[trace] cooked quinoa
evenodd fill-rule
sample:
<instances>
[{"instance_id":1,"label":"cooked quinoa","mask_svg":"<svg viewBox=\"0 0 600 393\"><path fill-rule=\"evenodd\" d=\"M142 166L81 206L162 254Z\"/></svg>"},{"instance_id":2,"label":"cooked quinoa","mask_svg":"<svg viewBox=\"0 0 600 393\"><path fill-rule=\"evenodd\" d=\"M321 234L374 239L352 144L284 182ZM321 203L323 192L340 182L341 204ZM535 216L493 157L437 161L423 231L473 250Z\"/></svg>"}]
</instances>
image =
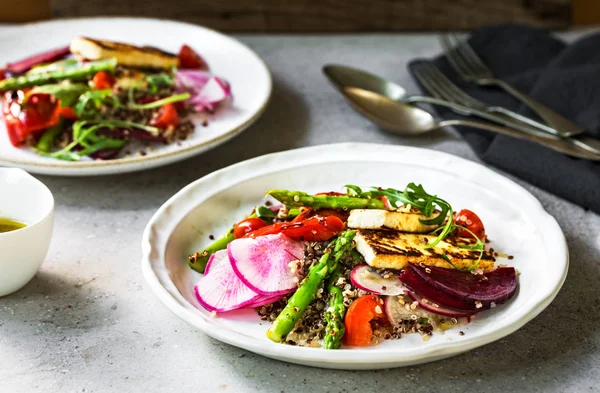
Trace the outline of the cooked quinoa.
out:
<instances>
[{"instance_id":1,"label":"cooked quinoa","mask_svg":"<svg viewBox=\"0 0 600 393\"><path fill-rule=\"evenodd\" d=\"M445 330L461 322L453 318L445 318L429 313L422 309L417 310L418 304L406 295L398 297L398 301L410 312L410 318L405 320L398 326L392 326L388 324L382 324L375 320L371 322L374 335L373 341L388 339L394 340L401 338L402 334L420 333L425 341L433 334L434 330ZM312 302L289 335L284 343L295 346L321 347L321 341L324 337L326 324L324 313L328 306L328 302L323 282L318 290L316 299ZM334 285L341 289L344 297L344 305L348 308L356 298L369 294L369 292L356 288L351 284L350 275L353 268L358 264L364 263L359 254L348 253L340 262L342 269L342 275ZM316 264L324 253L329 242L305 242L305 250L303 260L290 263L290 269L299 273L300 277L304 277L312 265ZM291 294L275 302L261 307L256 310L263 321L273 322L285 307ZM388 274L399 274L396 272L383 270L379 272L384 276Z\"/></svg>"}]
</instances>

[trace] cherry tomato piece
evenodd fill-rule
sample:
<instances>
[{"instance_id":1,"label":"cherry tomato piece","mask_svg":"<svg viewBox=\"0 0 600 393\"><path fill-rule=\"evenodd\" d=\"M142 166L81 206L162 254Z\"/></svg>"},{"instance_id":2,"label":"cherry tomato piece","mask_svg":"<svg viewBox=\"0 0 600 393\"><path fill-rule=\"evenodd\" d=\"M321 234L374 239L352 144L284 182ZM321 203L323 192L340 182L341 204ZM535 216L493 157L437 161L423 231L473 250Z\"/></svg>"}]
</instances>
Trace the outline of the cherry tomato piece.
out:
<instances>
[{"instance_id":1,"label":"cherry tomato piece","mask_svg":"<svg viewBox=\"0 0 600 393\"><path fill-rule=\"evenodd\" d=\"M7 77L6 71L4 70L0 70L0 81L6 79Z\"/></svg>"},{"instance_id":2,"label":"cherry tomato piece","mask_svg":"<svg viewBox=\"0 0 600 393\"><path fill-rule=\"evenodd\" d=\"M462 228L458 228L454 234L459 237L464 237L471 238L474 236L469 232L470 231L477 236L480 240L484 241L486 237L485 229L483 224L480 218L473 212L467 209L463 209L455 215L454 222L455 225L467 228L468 231Z\"/></svg>"},{"instance_id":3,"label":"cherry tomato piece","mask_svg":"<svg viewBox=\"0 0 600 393\"><path fill-rule=\"evenodd\" d=\"M336 196L346 196L347 194L339 192L331 191L329 192L321 192L314 195L316 195Z\"/></svg>"},{"instance_id":4,"label":"cherry tomato piece","mask_svg":"<svg viewBox=\"0 0 600 393\"><path fill-rule=\"evenodd\" d=\"M174 105L169 103L162 106L157 117L151 121L151 125L160 128L165 129L171 126L176 128L179 124L179 115Z\"/></svg>"},{"instance_id":5,"label":"cherry tomato piece","mask_svg":"<svg viewBox=\"0 0 600 393\"><path fill-rule=\"evenodd\" d=\"M281 228L281 233L295 240L316 241L322 241L329 240L343 230L345 226L343 222L338 217L332 216L323 217L321 216L313 216L303 221L292 223Z\"/></svg>"},{"instance_id":6,"label":"cherry tomato piece","mask_svg":"<svg viewBox=\"0 0 600 393\"><path fill-rule=\"evenodd\" d=\"M240 238L251 232L255 231L266 226L266 223L262 220L258 218L248 218L241 221L235 225L233 234L235 238Z\"/></svg>"},{"instance_id":7,"label":"cherry tomato piece","mask_svg":"<svg viewBox=\"0 0 600 393\"><path fill-rule=\"evenodd\" d=\"M345 319L345 329L344 344L352 346L367 346L373 344L373 330L371 325L371 321L376 320L385 320L385 316L383 312L383 303L382 299L375 295L366 295L354 300L348 309Z\"/></svg>"},{"instance_id":8,"label":"cherry tomato piece","mask_svg":"<svg viewBox=\"0 0 600 393\"><path fill-rule=\"evenodd\" d=\"M178 55L179 60L180 64L180 68L191 69L199 69L208 70L208 66L205 60L193 49L189 46L184 44L181 48Z\"/></svg>"},{"instance_id":9,"label":"cherry tomato piece","mask_svg":"<svg viewBox=\"0 0 600 393\"><path fill-rule=\"evenodd\" d=\"M95 74L92 80L92 82L98 90L102 90L111 89L115 83L115 80L112 75L107 72L103 71L102 71Z\"/></svg>"}]
</instances>

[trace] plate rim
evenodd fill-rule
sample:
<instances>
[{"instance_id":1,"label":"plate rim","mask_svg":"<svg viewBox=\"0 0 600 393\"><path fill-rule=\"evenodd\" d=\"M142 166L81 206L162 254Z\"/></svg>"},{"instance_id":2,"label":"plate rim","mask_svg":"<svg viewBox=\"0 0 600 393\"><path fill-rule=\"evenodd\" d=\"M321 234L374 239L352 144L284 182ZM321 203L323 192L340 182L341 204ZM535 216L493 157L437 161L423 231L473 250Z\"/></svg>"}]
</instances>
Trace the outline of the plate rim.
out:
<instances>
[{"instance_id":1,"label":"plate rim","mask_svg":"<svg viewBox=\"0 0 600 393\"><path fill-rule=\"evenodd\" d=\"M569 254L567 241L556 219L545 210L539 200L521 185L481 164L448 153L430 149L405 146L350 142L306 147L263 155L231 165L211 173L188 184L166 201L151 218L144 230L142 238L142 272L146 281L159 300L172 312L180 318L209 336L226 343L264 356L293 363L340 369L374 369L404 366L436 360L440 358L452 356L492 342L509 335L519 329L538 315L552 302L564 284L569 269ZM380 151L380 149L396 150L400 153L406 150L438 155L442 158L456 160L460 163L477 166L499 181L511 184L520 194L528 199L529 209L535 208L535 217L545 219L545 224L555 227L550 231L558 236L559 244L555 244L564 253L554 256L562 261L562 271L553 275L552 287L543 288L542 294L536 296L536 302L528 307L521 317L502 327L463 342L451 341L433 344L430 348L422 348L409 354L403 353L395 357L393 352L380 356L372 356L378 352L359 349L345 349L341 351L327 351L328 357L323 359L323 349L292 347L279 344L267 345L261 340L239 336L248 342L240 343L236 332L222 332L183 305L176 295L189 304L178 292L174 295L164 286L152 263L152 256L158 252L152 242L153 234L159 232L157 225L164 219L168 219L168 214L186 194L199 185L243 166L254 168L276 157L289 159L295 156L296 167L301 165L301 161L306 160L304 166L313 163L308 156L318 156L321 151L331 152L333 148L348 152L369 149ZM201 202L186 207L185 212L173 226L174 229L183 218ZM294 356L290 355L290 348L293 348ZM240 181L239 176L231 181ZM172 228L166 240L172 235ZM164 255L158 257L164 260Z\"/></svg>"},{"instance_id":2,"label":"plate rim","mask_svg":"<svg viewBox=\"0 0 600 393\"><path fill-rule=\"evenodd\" d=\"M243 123L210 140L206 141L201 144L189 146L179 149L142 156L127 157L111 160L100 160L77 162L62 162L34 163L17 159L10 159L0 158L0 166L11 166L18 167L33 173L61 176L81 176L136 172L183 160L210 150L222 144L238 135L259 119L264 113L272 98L273 92L273 77L271 71L262 56L237 38L214 29L200 25L164 18L157 18L117 16L113 17L105 16L93 17L58 18L46 21L25 23L5 27L7 33L25 28L57 24L64 22L106 21L111 20L145 22L158 22L189 27L217 34L239 45L255 56L266 72L268 85L266 97L256 112L247 120ZM66 171L61 173L57 171Z\"/></svg>"}]
</instances>

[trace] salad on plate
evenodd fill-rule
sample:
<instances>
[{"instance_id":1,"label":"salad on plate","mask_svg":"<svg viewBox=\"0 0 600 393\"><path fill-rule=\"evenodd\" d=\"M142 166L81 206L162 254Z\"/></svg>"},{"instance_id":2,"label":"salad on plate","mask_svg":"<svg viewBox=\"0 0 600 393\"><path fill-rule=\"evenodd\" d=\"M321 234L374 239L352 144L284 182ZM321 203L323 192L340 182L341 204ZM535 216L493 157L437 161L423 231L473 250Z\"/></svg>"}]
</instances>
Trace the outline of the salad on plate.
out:
<instances>
[{"instance_id":1,"label":"salad on plate","mask_svg":"<svg viewBox=\"0 0 600 393\"><path fill-rule=\"evenodd\" d=\"M43 156L69 161L111 159L126 155L144 155L153 150L153 145L180 143L191 135L196 127L191 117L194 113L212 113L225 101L231 97L231 88L227 81L211 73L205 60L188 45L183 45L177 55L155 48L76 36L69 46L52 50L6 65L0 72L0 90L3 94L2 111L9 139L13 146L27 148ZM206 117L201 124L208 125Z\"/></svg>"},{"instance_id":2,"label":"salad on plate","mask_svg":"<svg viewBox=\"0 0 600 393\"><path fill-rule=\"evenodd\" d=\"M261 319L271 323L266 335L272 341L284 344L331 349L370 346L387 339L398 339L408 333L419 333L425 341L433 334L466 325L479 315L510 299L518 289L518 272L505 264L496 265L497 258L514 259L489 247L484 224L475 213L466 209L456 212L447 201L426 191L423 186L411 183L402 189L345 185L345 192L329 192L312 195L300 191L272 190L266 193L270 198L205 249L189 256L189 267L203 274L194 288L199 304L214 316L226 318L229 311L245 308L254 308Z\"/></svg>"}]
</instances>

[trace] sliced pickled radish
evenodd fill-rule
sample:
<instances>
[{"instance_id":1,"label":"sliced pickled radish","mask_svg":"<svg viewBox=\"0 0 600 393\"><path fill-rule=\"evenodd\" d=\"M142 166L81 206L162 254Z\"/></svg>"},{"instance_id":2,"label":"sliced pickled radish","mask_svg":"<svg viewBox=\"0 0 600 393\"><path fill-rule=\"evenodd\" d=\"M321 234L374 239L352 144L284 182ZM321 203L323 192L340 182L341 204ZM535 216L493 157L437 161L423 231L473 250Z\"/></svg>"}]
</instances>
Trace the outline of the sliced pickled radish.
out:
<instances>
[{"instance_id":1,"label":"sliced pickled radish","mask_svg":"<svg viewBox=\"0 0 600 393\"><path fill-rule=\"evenodd\" d=\"M297 289L298 275L292 272L289 266L290 262L303 258L304 247L302 242L293 240L282 234L274 234L253 238L240 238L235 240L228 245L228 254L234 272L244 284L257 293L268 296L282 295Z\"/></svg>"},{"instance_id":2,"label":"sliced pickled radish","mask_svg":"<svg viewBox=\"0 0 600 393\"><path fill-rule=\"evenodd\" d=\"M399 295L404 293L405 289L402 283L396 275L383 276L375 269L367 265L359 265L352 270L350 277L352 284L356 287L365 291L375 294L393 296Z\"/></svg>"},{"instance_id":3,"label":"sliced pickled radish","mask_svg":"<svg viewBox=\"0 0 600 393\"><path fill-rule=\"evenodd\" d=\"M210 274L205 274L199 281L195 287L195 292L198 300L203 307L210 311L224 312L244 307L248 305L256 302L264 297L251 290L239 279L233 270L226 250L216 251L210 265Z\"/></svg>"}]
</instances>

